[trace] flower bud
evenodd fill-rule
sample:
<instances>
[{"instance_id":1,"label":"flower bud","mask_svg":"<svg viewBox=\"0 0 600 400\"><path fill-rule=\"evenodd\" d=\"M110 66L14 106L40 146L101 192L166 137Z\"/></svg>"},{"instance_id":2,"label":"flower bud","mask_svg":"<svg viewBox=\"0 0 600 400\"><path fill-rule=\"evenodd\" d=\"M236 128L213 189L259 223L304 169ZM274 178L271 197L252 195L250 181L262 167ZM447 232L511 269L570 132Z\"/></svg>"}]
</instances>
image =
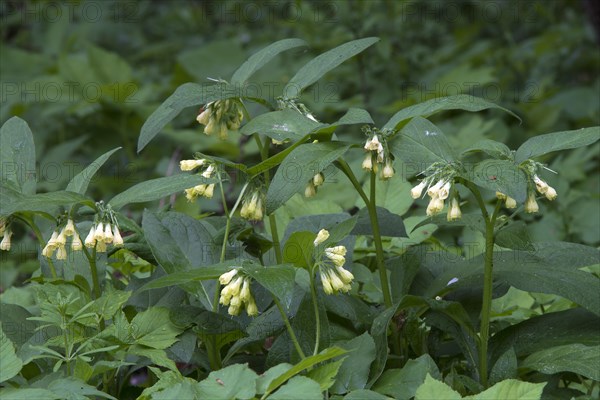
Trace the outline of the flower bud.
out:
<instances>
[{"instance_id":1,"label":"flower bud","mask_svg":"<svg viewBox=\"0 0 600 400\"><path fill-rule=\"evenodd\" d=\"M238 270L237 269L233 269L223 274L219 277L219 281L221 285L228 285L231 281L234 276L238 273Z\"/></svg>"},{"instance_id":2,"label":"flower bud","mask_svg":"<svg viewBox=\"0 0 600 400\"><path fill-rule=\"evenodd\" d=\"M313 183L315 187L321 186L324 182L324 177L322 173L317 173L319 174L314 175L313 179Z\"/></svg>"},{"instance_id":3,"label":"flower bud","mask_svg":"<svg viewBox=\"0 0 600 400\"><path fill-rule=\"evenodd\" d=\"M203 193L202 194L203 197L207 198L211 198L213 197L215 184L210 184L208 185L207 185Z\"/></svg>"},{"instance_id":4,"label":"flower bud","mask_svg":"<svg viewBox=\"0 0 600 400\"><path fill-rule=\"evenodd\" d=\"M528 196L525 203L524 207L524 211L527 213L535 213L539 211L539 207L535 198L535 195L533 191L531 191Z\"/></svg>"},{"instance_id":5,"label":"flower bud","mask_svg":"<svg viewBox=\"0 0 600 400\"><path fill-rule=\"evenodd\" d=\"M198 167L202 166L206 161L207 160L203 159L198 160L194 159L195 160L181 160L180 163L180 167L181 171L191 171Z\"/></svg>"},{"instance_id":6,"label":"flower bud","mask_svg":"<svg viewBox=\"0 0 600 400\"><path fill-rule=\"evenodd\" d=\"M76 233L75 234L71 244L71 248L73 251L77 251L82 250L82 244L80 236Z\"/></svg>"},{"instance_id":7,"label":"flower bud","mask_svg":"<svg viewBox=\"0 0 600 400\"><path fill-rule=\"evenodd\" d=\"M103 242L105 238L104 235L104 228L102 222L99 222L96 227L95 232L95 237L96 241L101 242Z\"/></svg>"},{"instance_id":8,"label":"flower bud","mask_svg":"<svg viewBox=\"0 0 600 400\"><path fill-rule=\"evenodd\" d=\"M66 239L65 229L63 228L58 236L56 237L55 242L56 246L65 246L67 238Z\"/></svg>"},{"instance_id":9,"label":"flower bud","mask_svg":"<svg viewBox=\"0 0 600 400\"><path fill-rule=\"evenodd\" d=\"M313 243L315 247L319 245L328 239L330 235L328 231L325 229L321 229L318 233L316 238Z\"/></svg>"},{"instance_id":10,"label":"flower bud","mask_svg":"<svg viewBox=\"0 0 600 400\"><path fill-rule=\"evenodd\" d=\"M354 275L352 273L345 269L340 267L340 268L337 269L338 274L345 285L348 284L349 284L353 281L354 277Z\"/></svg>"},{"instance_id":11,"label":"flower bud","mask_svg":"<svg viewBox=\"0 0 600 400\"><path fill-rule=\"evenodd\" d=\"M208 104L207 104L203 111L197 116L197 119L198 123L199 123L206 126L209 122L209 119L211 115L211 113L209 109L209 107L211 103L210 103Z\"/></svg>"},{"instance_id":12,"label":"flower bud","mask_svg":"<svg viewBox=\"0 0 600 400\"><path fill-rule=\"evenodd\" d=\"M67 223L63 231L64 232L66 236L73 236L75 232L75 227L72 219L68 219Z\"/></svg>"},{"instance_id":13,"label":"flower bud","mask_svg":"<svg viewBox=\"0 0 600 400\"><path fill-rule=\"evenodd\" d=\"M501 192L497 191L496 192L496 197L501 200L506 200L508 196L505 194Z\"/></svg>"},{"instance_id":14,"label":"flower bud","mask_svg":"<svg viewBox=\"0 0 600 400\"><path fill-rule=\"evenodd\" d=\"M66 249L64 245L62 245L57 248L56 259L59 260L66 260L67 256L67 254Z\"/></svg>"},{"instance_id":15,"label":"flower bud","mask_svg":"<svg viewBox=\"0 0 600 400\"><path fill-rule=\"evenodd\" d=\"M388 160L385 165L383 169L382 168L381 178L385 180L388 179L392 178L394 175L394 170L391 161Z\"/></svg>"},{"instance_id":16,"label":"flower bud","mask_svg":"<svg viewBox=\"0 0 600 400\"><path fill-rule=\"evenodd\" d=\"M89 248L93 248L94 247L96 242L95 235L95 226L92 224L91 228L84 242L85 246Z\"/></svg>"},{"instance_id":17,"label":"flower bud","mask_svg":"<svg viewBox=\"0 0 600 400\"><path fill-rule=\"evenodd\" d=\"M421 196L423 191L426 186L426 182L425 181L421 181L420 183L411 189L411 196L413 199L417 199Z\"/></svg>"},{"instance_id":18,"label":"flower bud","mask_svg":"<svg viewBox=\"0 0 600 400\"><path fill-rule=\"evenodd\" d=\"M3 238L1 242L0 243L0 250L9 251L11 247L11 237L13 233L10 229L5 229L5 231L3 234Z\"/></svg>"},{"instance_id":19,"label":"flower bud","mask_svg":"<svg viewBox=\"0 0 600 400\"><path fill-rule=\"evenodd\" d=\"M517 207L517 203L515 199L509 196L506 196L505 203L505 207L509 209L514 209Z\"/></svg>"},{"instance_id":20,"label":"flower bud","mask_svg":"<svg viewBox=\"0 0 600 400\"><path fill-rule=\"evenodd\" d=\"M333 254L338 255L345 256L347 252L347 250L345 246L339 245L340 246L335 246L330 248L326 248L325 251L326 254Z\"/></svg>"},{"instance_id":21,"label":"flower bud","mask_svg":"<svg viewBox=\"0 0 600 400\"><path fill-rule=\"evenodd\" d=\"M433 216L439 213L443 210L444 206L444 200L439 198L440 197L434 196L430 201L426 210L427 217L428 216Z\"/></svg>"},{"instance_id":22,"label":"flower bud","mask_svg":"<svg viewBox=\"0 0 600 400\"><path fill-rule=\"evenodd\" d=\"M545 195L548 200L552 201L557 198L557 193L555 189L553 187L549 186L548 187L545 194Z\"/></svg>"},{"instance_id":23,"label":"flower bud","mask_svg":"<svg viewBox=\"0 0 600 400\"><path fill-rule=\"evenodd\" d=\"M280 140L282 141L272 138L272 144L276 145L280 145L284 144L284 140Z\"/></svg>"},{"instance_id":24,"label":"flower bud","mask_svg":"<svg viewBox=\"0 0 600 400\"><path fill-rule=\"evenodd\" d=\"M534 175L533 180L535 184L536 188L536 190L541 194L546 194L547 190L549 189L549 185L544 181L541 179L536 175Z\"/></svg>"},{"instance_id":25,"label":"flower bud","mask_svg":"<svg viewBox=\"0 0 600 400\"><path fill-rule=\"evenodd\" d=\"M256 303L253 298L251 298L246 307L246 311L249 317L250 316L254 316L258 315L258 309Z\"/></svg>"},{"instance_id":26,"label":"flower bud","mask_svg":"<svg viewBox=\"0 0 600 400\"><path fill-rule=\"evenodd\" d=\"M367 153L364 159L362 164L362 168L365 170L371 171L373 169L372 158L371 153Z\"/></svg>"},{"instance_id":27,"label":"flower bud","mask_svg":"<svg viewBox=\"0 0 600 400\"><path fill-rule=\"evenodd\" d=\"M460 219L462 216L462 214L458 200L456 197L453 197L449 208L448 210L447 219L449 221L454 221Z\"/></svg>"},{"instance_id":28,"label":"flower bud","mask_svg":"<svg viewBox=\"0 0 600 400\"><path fill-rule=\"evenodd\" d=\"M247 279L244 279L240 293L240 297L243 302L247 302L251 299L250 284L250 279L246 278Z\"/></svg>"},{"instance_id":29,"label":"flower bud","mask_svg":"<svg viewBox=\"0 0 600 400\"><path fill-rule=\"evenodd\" d=\"M337 292L343 288L345 284L344 283L337 274L335 270L329 270L328 273L330 279L330 283L333 290Z\"/></svg>"},{"instance_id":30,"label":"flower bud","mask_svg":"<svg viewBox=\"0 0 600 400\"><path fill-rule=\"evenodd\" d=\"M329 277L325 272L320 271L321 282L322 282L324 292L329 295L333 294L333 289L330 282Z\"/></svg>"},{"instance_id":31,"label":"flower bud","mask_svg":"<svg viewBox=\"0 0 600 400\"><path fill-rule=\"evenodd\" d=\"M344 265L345 261L345 257L341 255L333 253L327 253L327 250L325 254L327 256L326 257L330 259L336 267L340 267Z\"/></svg>"},{"instance_id":32,"label":"flower bud","mask_svg":"<svg viewBox=\"0 0 600 400\"><path fill-rule=\"evenodd\" d=\"M109 223L106 223L105 225L104 236L104 240L107 244L112 242L114 238L112 232L111 227Z\"/></svg>"},{"instance_id":33,"label":"flower bud","mask_svg":"<svg viewBox=\"0 0 600 400\"><path fill-rule=\"evenodd\" d=\"M306 186L304 194L305 196L305 197L309 198L315 196L316 194L316 189L312 181Z\"/></svg>"}]
</instances>

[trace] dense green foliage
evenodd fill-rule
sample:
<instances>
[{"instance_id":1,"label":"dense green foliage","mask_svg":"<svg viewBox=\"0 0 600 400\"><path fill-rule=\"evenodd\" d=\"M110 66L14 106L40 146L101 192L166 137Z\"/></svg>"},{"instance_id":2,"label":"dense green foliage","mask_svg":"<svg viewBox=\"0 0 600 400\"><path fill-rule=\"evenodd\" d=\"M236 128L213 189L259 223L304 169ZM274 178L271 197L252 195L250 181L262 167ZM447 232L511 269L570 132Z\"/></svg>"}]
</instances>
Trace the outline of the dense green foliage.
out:
<instances>
[{"instance_id":1,"label":"dense green foliage","mask_svg":"<svg viewBox=\"0 0 600 400\"><path fill-rule=\"evenodd\" d=\"M0 77L1 92L0 129L2 251L0 273L0 394L2 398L234 399L315 399L594 398L600 392L599 224L600 55L593 31L578 4L563 2L478 2L468 1L272 2L136 2L3 2Z\"/></svg>"}]
</instances>

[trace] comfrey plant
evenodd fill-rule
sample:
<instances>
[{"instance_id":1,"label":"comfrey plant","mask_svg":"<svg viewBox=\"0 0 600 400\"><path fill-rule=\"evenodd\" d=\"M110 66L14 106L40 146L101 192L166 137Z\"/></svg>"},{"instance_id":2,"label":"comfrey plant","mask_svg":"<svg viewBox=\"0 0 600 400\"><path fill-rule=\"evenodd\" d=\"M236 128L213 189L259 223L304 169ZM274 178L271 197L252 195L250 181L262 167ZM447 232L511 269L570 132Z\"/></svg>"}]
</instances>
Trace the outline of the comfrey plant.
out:
<instances>
[{"instance_id":1,"label":"comfrey plant","mask_svg":"<svg viewBox=\"0 0 600 400\"><path fill-rule=\"evenodd\" d=\"M209 86L184 83L144 122L137 147L141 152L183 108L203 106L195 124L198 131L247 148L253 162L231 161L214 154L185 154L177 174L139 183L108 200L94 201L85 194L92 177L117 149L107 152L71 180L65 190L37 194L35 178L23 172L35 170L34 138L25 121L14 116L1 127L2 163L16 166L2 170L1 250L13 252L16 235L21 241L25 226L38 240L40 268L26 288L28 309L13 304L14 318L45 323L39 329L54 328L41 340L2 332L2 395L58 397L52 389L66 385L81 395L124 399L123 382L141 369L154 378L138 395L140 399L167 398L313 399L404 398L541 398L543 391L571 393L573 382L594 395L598 369L583 367L578 359L599 349L590 322L600 314L597 248L571 243L532 243L526 225L551 202L567 197L567 191L549 186L548 153L594 144L600 137L598 127L533 136L514 151L490 138L455 149L439 127L426 118L447 110L499 110L516 117L511 111L479 98L463 95L432 99L401 109L379 128L365 109L351 108L337 122L323 123L301 100L302 92L339 64L378 42L375 37L348 42L311 60L292 77L278 99L246 96L244 86L257 70L283 51L305 46L298 38L279 41L252 55L228 80L218 79ZM511 293L541 300L537 293L562 299L559 312L548 312L533 299L518 321L509 320ZM472 232L481 244L481 252L469 253L465 243L452 247L430 233L444 227ZM173 195L184 196L187 214L170 209L135 211L131 204L146 203ZM221 215L208 212L217 202Z\"/></svg>"}]
</instances>

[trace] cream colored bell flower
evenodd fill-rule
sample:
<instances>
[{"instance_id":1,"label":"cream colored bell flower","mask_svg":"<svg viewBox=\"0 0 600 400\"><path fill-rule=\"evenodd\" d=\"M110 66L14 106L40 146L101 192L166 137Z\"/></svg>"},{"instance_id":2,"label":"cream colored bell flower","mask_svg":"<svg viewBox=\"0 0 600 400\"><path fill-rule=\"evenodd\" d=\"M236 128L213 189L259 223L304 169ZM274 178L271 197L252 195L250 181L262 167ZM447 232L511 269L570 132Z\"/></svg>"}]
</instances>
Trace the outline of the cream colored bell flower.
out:
<instances>
[{"instance_id":1,"label":"cream colored bell flower","mask_svg":"<svg viewBox=\"0 0 600 400\"><path fill-rule=\"evenodd\" d=\"M439 213L443 210L444 206L444 200L438 197L439 196L434 196L430 201L426 210L427 217L428 216L433 216Z\"/></svg>"},{"instance_id":2,"label":"cream colored bell flower","mask_svg":"<svg viewBox=\"0 0 600 400\"><path fill-rule=\"evenodd\" d=\"M63 231L66 236L73 236L75 232L75 227L72 219L68 219L67 223Z\"/></svg>"},{"instance_id":3,"label":"cream colored bell flower","mask_svg":"<svg viewBox=\"0 0 600 400\"><path fill-rule=\"evenodd\" d=\"M458 199L454 196L450 202L450 205L448 209L447 220L450 221L454 221L459 219L462 217L462 213L460 207Z\"/></svg>"},{"instance_id":4,"label":"cream colored bell flower","mask_svg":"<svg viewBox=\"0 0 600 400\"><path fill-rule=\"evenodd\" d=\"M394 175L394 169L392 165L392 162L388 159L385 164L384 168L382 170L381 174L381 178L385 180L392 178Z\"/></svg>"},{"instance_id":5,"label":"cream colored bell flower","mask_svg":"<svg viewBox=\"0 0 600 400\"><path fill-rule=\"evenodd\" d=\"M322 173L317 173L319 174L314 175L313 179L313 183L315 187L321 186L324 182L324 177Z\"/></svg>"},{"instance_id":6,"label":"cream colored bell flower","mask_svg":"<svg viewBox=\"0 0 600 400\"><path fill-rule=\"evenodd\" d=\"M11 248L11 239L13 232L8 228L4 230L2 242L1 240L0 245L0 250L9 251Z\"/></svg>"},{"instance_id":7,"label":"cream colored bell flower","mask_svg":"<svg viewBox=\"0 0 600 400\"><path fill-rule=\"evenodd\" d=\"M96 243L95 232L96 228L94 224L93 223L89 232L84 241L85 246L89 248L93 248L94 247Z\"/></svg>"},{"instance_id":8,"label":"cream colored bell flower","mask_svg":"<svg viewBox=\"0 0 600 400\"><path fill-rule=\"evenodd\" d=\"M530 191L526 200L524 207L524 211L527 213L535 213L539 211L539 207L536 200L534 191Z\"/></svg>"},{"instance_id":9,"label":"cream colored bell flower","mask_svg":"<svg viewBox=\"0 0 600 400\"><path fill-rule=\"evenodd\" d=\"M316 247L328 239L330 235L328 231L325 229L321 229L318 233L313 243L315 247Z\"/></svg>"},{"instance_id":10,"label":"cream colored bell flower","mask_svg":"<svg viewBox=\"0 0 600 400\"><path fill-rule=\"evenodd\" d=\"M80 236L76 233L73 236L73 238L71 244L71 248L73 251L77 251L82 250L83 246Z\"/></svg>"},{"instance_id":11,"label":"cream colored bell flower","mask_svg":"<svg viewBox=\"0 0 600 400\"><path fill-rule=\"evenodd\" d=\"M104 233L104 227L102 222L100 222L96 225L95 234L95 240L98 242L103 242L105 238Z\"/></svg>"},{"instance_id":12,"label":"cream colored bell flower","mask_svg":"<svg viewBox=\"0 0 600 400\"><path fill-rule=\"evenodd\" d=\"M411 189L411 196L413 199L417 199L421 196L424 189L427 185L425 181L421 181L420 183Z\"/></svg>"},{"instance_id":13,"label":"cream colored bell flower","mask_svg":"<svg viewBox=\"0 0 600 400\"><path fill-rule=\"evenodd\" d=\"M112 242L114 238L111 228L110 224L108 223L105 224L104 235L104 240L107 244L112 243Z\"/></svg>"},{"instance_id":14,"label":"cream colored bell flower","mask_svg":"<svg viewBox=\"0 0 600 400\"><path fill-rule=\"evenodd\" d=\"M312 181L310 182L309 182L305 189L304 195L308 198L313 197L316 195L316 189Z\"/></svg>"},{"instance_id":15,"label":"cream colored bell flower","mask_svg":"<svg viewBox=\"0 0 600 400\"><path fill-rule=\"evenodd\" d=\"M124 242L119 230L117 226L115 224L113 227L113 245L116 247L120 247L124 245Z\"/></svg>"},{"instance_id":16,"label":"cream colored bell flower","mask_svg":"<svg viewBox=\"0 0 600 400\"><path fill-rule=\"evenodd\" d=\"M557 197L557 193L555 189L553 187L549 186L548 187L545 194L546 198L551 201L555 200Z\"/></svg>"},{"instance_id":17,"label":"cream colored bell flower","mask_svg":"<svg viewBox=\"0 0 600 400\"><path fill-rule=\"evenodd\" d=\"M191 171L203 165L207 162L204 158L199 160L194 159L192 160L181 160L180 163L180 167L181 171Z\"/></svg>"},{"instance_id":18,"label":"cream colored bell flower","mask_svg":"<svg viewBox=\"0 0 600 400\"><path fill-rule=\"evenodd\" d=\"M362 163L362 168L365 170L371 171L373 168L372 157L371 153L367 153Z\"/></svg>"}]
</instances>

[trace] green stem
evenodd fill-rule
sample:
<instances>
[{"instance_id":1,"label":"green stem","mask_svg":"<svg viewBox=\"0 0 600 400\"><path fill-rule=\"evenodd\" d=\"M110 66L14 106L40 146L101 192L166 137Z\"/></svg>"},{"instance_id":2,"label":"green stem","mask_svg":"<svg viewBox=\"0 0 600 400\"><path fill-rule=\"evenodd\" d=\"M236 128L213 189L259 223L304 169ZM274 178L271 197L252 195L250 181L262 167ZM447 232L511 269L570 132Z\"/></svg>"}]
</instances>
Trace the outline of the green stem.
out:
<instances>
[{"instance_id":1,"label":"green stem","mask_svg":"<svg viewBox=\"0 0 600 400\"><path fill-rule=\"evenodd\" d=\"M226 199L222 182L220 175L219 178L219 184L224 213L226 217L226 223L224 237L223 239L220 257L220 263L223 263L225 260L226 250L231 223L231 216L229 213L226 201ZM220 292L219 289L219 284L217 283L216 285L212 304L213 312L217 312Z\"/></svg>"},{"instance_id":2,"label":"green stem","mask_svg":"<svg viewBox=\"0 0 600 400\"><path fill-rule=\"evenodd\" d=\"M31 227L32 230L36 236L41 247L41 248L45 248L45 244L42 233L41 232L37 226L33 221L34 220L30 220L23 218L18 218L22 221ZM54 265L51 259L46 259L51 273L52 278L55 279L57 278L57 273Z\"/></svg>"},{"instance_id":3,"label":"green stem","mask_svg":"<svg viewBox=\"0 0 600 400\"><path fill-rule=\"evenodd\" d=\"M376 175L375 171L371 171L370 190L370 201L367 205L371 224L376 251L376 257L381 283L385 306L389 308L393 305L390 288L387 275L387 270L385 266L383 249L378 220L376 206Z\"/></svg>"},{"instance_id":4,"label":"green stem","mask_svg":"<svg viewBox=\"0 0 600 400\"><path fill-rule=\"evenodd\" d=\"M296 350L302 359L307 358L303 351L301 347L284 309L277 297L273 296L274 302L278 309L282 317L284 323L286 327L288 333L293 343Z\"/></svg>"},{"instance_id":5,"label":"green stem","mask_svg":"<svg viewBox=\"0 0 600 400\"><path fill-rule=\"evenodd\" d=\"M85 246L82 249L85 255L88 260L92 277L93 291L95 300L101 296L101 292L97 274L96 255L96 251L94 246L91 255Z\"/></svg>"},{"instance_id":6,"label":"green stem","mask_svg":"<svg viewBox=\"0 0 600 400\"><path fill-rule=\"evenodd\" d=\"M321 331L320 316L318 304L318 300L316 291L315 272L315 266L312 267L310 273L310 288L315 317L316 333L315 344L314 348L313 355L317 355L319 350L320 339Z\"/></svg>"}]
</instances>

